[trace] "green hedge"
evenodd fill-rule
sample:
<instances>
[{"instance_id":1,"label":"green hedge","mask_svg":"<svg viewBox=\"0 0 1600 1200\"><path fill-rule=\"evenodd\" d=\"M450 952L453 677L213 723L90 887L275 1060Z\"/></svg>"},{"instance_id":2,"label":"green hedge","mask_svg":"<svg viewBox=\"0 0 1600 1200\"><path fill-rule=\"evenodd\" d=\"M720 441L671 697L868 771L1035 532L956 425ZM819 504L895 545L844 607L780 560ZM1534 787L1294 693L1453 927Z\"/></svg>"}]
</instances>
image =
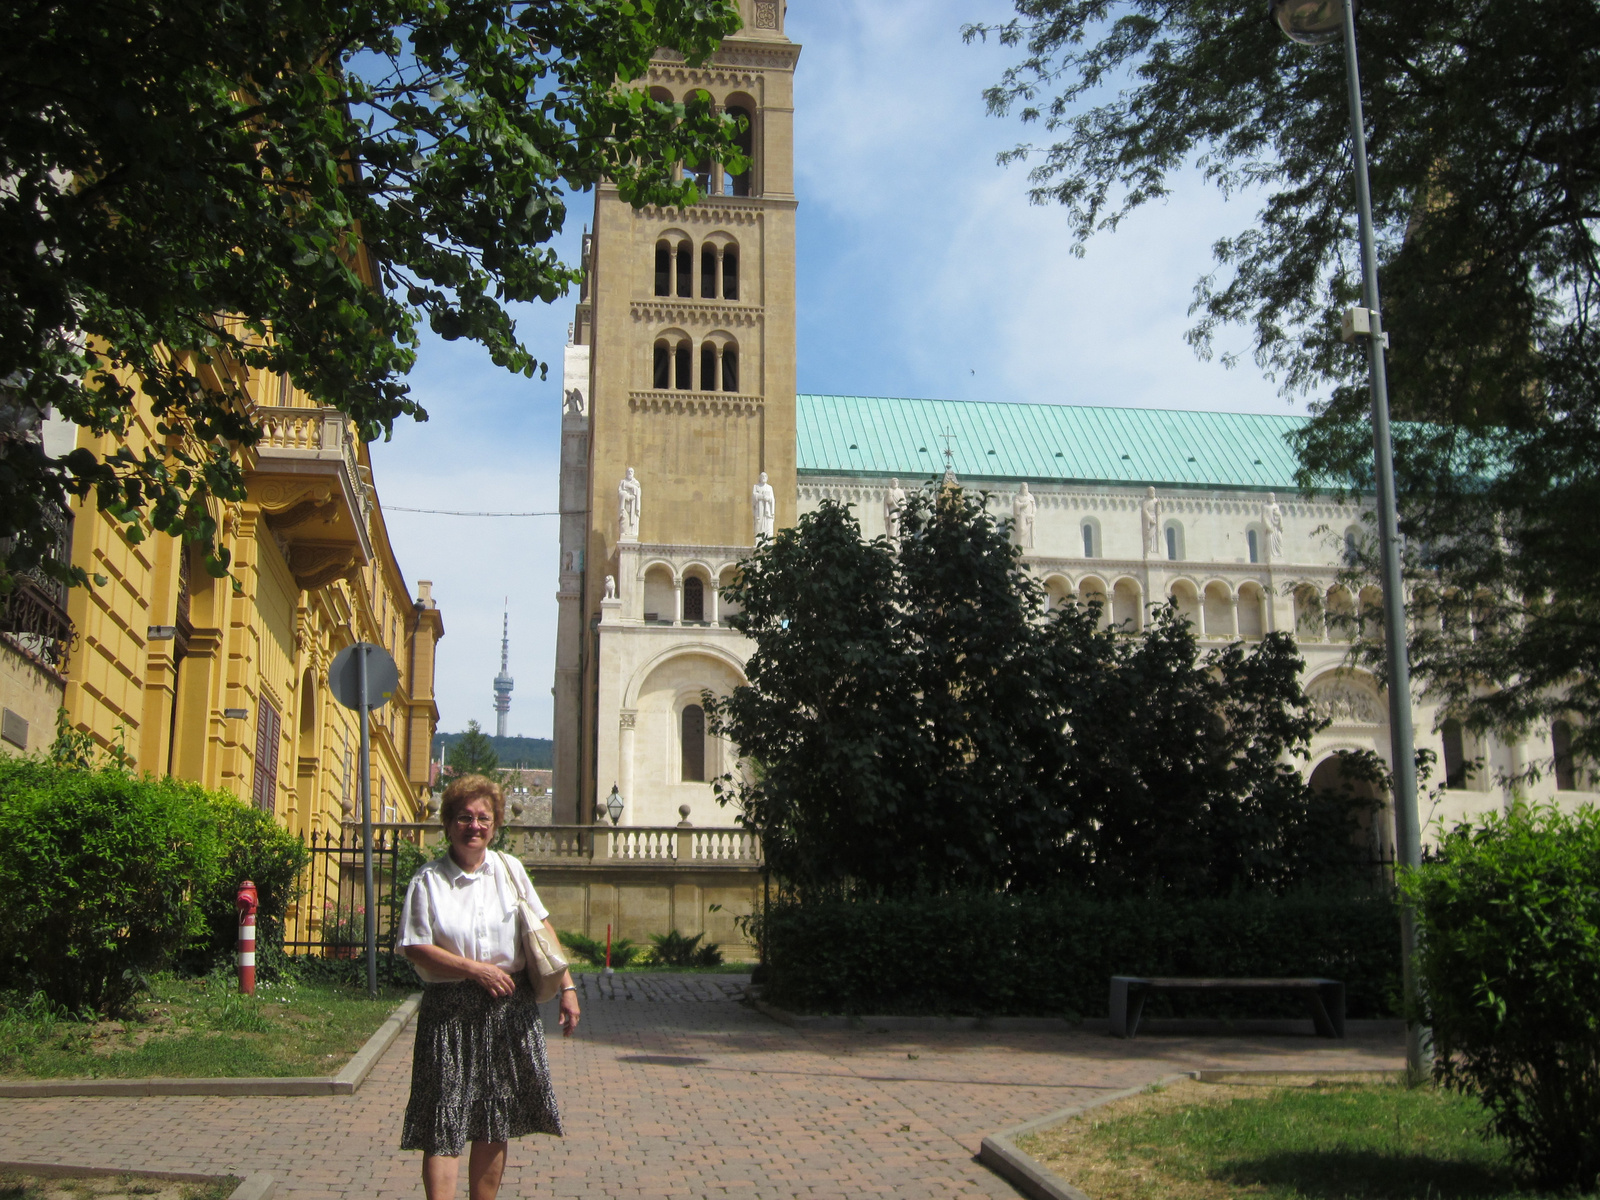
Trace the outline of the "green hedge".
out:
<instances>
[{"instance_id":1,"label":"green hedge","mask_svg":"<svg viewBox=\"0 0 1600 1200\"><path fill-rule=\"evenodd\" d=\"M1386 896L1299 894L1193 901L1154 899L1107 901L1074 896L1015 897L987 894L864 902L838 901L774 904L765 919L767 1000L800 1012L861 1014L1065 1015L1074 1019L1107 1015L1109 977L1114 974L1193 976L1322 976L1345 981L1349 1017L1394 1016L1399 1004L1399 933L1395 904ZM1224 996L1196 998L1153 996L1147 1014L1303 1015L1293 998L1252 997L1241 1004Z\"/></svg>"}]
</instances>

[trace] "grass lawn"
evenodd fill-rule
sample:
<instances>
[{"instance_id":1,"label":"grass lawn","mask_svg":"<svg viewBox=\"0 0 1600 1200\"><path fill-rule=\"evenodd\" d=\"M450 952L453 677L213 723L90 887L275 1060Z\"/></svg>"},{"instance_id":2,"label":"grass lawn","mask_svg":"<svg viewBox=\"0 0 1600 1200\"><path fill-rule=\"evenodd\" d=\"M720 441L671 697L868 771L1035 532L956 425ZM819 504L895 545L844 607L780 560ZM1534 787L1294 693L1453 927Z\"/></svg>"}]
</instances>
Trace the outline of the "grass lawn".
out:
<instances>
[{"instance_id":1,"label":"grass lawn","mask_svg":"<svg viewBox=\"0 0 1600 1200\"><path fill-rule=\"evenodd\" d=\"M407 992L396 987L380 991L379 1001L367 1001L364 988L322 983L262 986L255 997L240 996L231 977L184 979L156 976L133 1017L120 1021L81 1022L50 1017L38 1004L0 1009L0 1079L81 1077L121 1078L333 1075L378 1027Z\"/></svg>"},{"instance_id":2,"label":"grass lawn","mask_svg":"<svg viewBox=\"0 0 1600 1200\"><path fill-rule=\"evenodd\" d=\"M1332 1075L1315 1081L1293 1076L1205 1084L1188 1080L1093 1110L1065 1124L1018 1140L1021 1148L1096 1200L1229 1200L1238 1196L1274 1200L1465 1200L1532 1199L1499 1143L1483 1139L1484 1112L1475 1101L1430 1087L1408 1090L1396 1082L1357 1081Z\"/></svg>"},{"instance_id":3,"label":"grass lawn","mask_svg":"<svg viewBox=\"0 0 1600 1200\"><path fill-rule=\"evenodd\" d=\"M0 1200L126 1200L137 1197L143 1200L225 1200L237 1187L240 1180L234 1177L223 1177L212 1183L178 1182L133 1173L111 1176L37 1176L15 1171L2 1171L0 1175Z\"/></svg>"}]
</instances>

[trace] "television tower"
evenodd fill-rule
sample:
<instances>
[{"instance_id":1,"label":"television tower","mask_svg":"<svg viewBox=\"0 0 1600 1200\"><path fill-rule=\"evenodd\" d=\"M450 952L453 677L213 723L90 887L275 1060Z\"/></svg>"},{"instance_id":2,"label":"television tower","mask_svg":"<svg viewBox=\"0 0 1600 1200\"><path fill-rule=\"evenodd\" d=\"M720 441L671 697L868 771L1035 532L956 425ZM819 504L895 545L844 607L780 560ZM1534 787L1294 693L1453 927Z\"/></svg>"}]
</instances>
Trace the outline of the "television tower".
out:
<instances>
[{"instance_id":1,"label":"television tower","mask_svg":"<svg viewBox=\"0 0 1600 1200\"><path fill-rule=\"evenodd\" d=\"M496 714L496 737L507 737L507 715L509 711L514 682L508 671L509 641L509 616L508 608L503 619L503 634L500 672L495 678L493 686L495 694L494 706Z\"/></svg>"}]
</instances>

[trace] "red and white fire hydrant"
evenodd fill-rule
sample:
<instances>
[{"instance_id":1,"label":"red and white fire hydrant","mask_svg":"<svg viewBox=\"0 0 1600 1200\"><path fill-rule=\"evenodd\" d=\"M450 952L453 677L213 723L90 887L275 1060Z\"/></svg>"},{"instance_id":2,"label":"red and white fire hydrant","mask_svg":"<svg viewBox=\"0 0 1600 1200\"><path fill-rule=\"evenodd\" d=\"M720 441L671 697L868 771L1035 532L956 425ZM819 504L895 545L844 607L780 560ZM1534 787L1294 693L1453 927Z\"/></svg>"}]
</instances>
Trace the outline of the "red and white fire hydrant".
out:
<instances>
[{"instance_id":1,"label":"red and white fire hydrant","mask_svg":"<svg viewBox=\"0 0 1600 1200\"><path fill-rule=\"evenodd\" d=\"M253 994L255 990L255 933L258 898L256 888L252 881L245 880L240 885L236 899L236 905L239 915L239 929L237 951L237 965L240 993Z\"/></svg>"}]
</instances>

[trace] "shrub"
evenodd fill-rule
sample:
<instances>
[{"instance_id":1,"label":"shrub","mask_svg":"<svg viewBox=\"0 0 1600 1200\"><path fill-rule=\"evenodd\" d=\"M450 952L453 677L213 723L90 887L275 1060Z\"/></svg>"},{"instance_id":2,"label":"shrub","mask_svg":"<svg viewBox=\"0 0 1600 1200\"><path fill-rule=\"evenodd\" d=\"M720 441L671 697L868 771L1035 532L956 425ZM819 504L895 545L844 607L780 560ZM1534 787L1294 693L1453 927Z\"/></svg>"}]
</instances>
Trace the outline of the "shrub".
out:
<instances>
[{"instance_id":1,"label":"shrub","mask_svg":"<svg viewBox=\"0 0 1600 1200\"><path fill-rule=\"evenodd\" d=\"M114 768L88 771L37 760L0 757L0 977L7 986L44 993L49 1001L75 1011L90 1009L111 1013L123 1010L148 973L164 966L180 948L206 932L204 900L218 886L222 856L215 799L198 786L169 779L136 779Z\"/></svg>"},{"instance_id":2,"label":"shrub","mask_svg":"<svg viewBox=\"0 0 1600 1200\"><path fill-rule=\"evenodd\" d=\"M243 803L229 793L206 793L216 817L221 846L218 884L204 895L202 902L208 933L207 948L211 955L232 953L236 945L238 925L236 899L239 882L248 879L255 884L258 896L257 945L281 945L287 913L299 895L310 852L302 841L277 824L271 815Z\"/></svg>"},{"instance_id":3,"label":"shrub","mask_svg":"<svg viewBox=\"0 0 1600 1200\"><path fill-rule=\"evenodd\" d=\"M714 943L699 946L704 933L688 937L675 930L663 935L650 935L652 961L663 966L678 967L714 967L722 964L723 956L718 945Z\"/></svg>"},{"instance_id":4,"label":"shrub","mask_svg":"<svg viewBox=\"0 0 1600 1200\"><path fill-rule=\"evenodd\" d=\"M1436 1053L1435 1076L1444 1084L1478 1097L1491 1113L1490 1126L1546 1187L1591 1190L1600 1182L1600 857L1600 812L1588 807L1573 817L1549 809L1523 810L1458 826L1442 840L1439 861L1426 864L1403 881L1417 908L1420 935L1419 976Z\"/></svg>"},{"instance_id":5,"label":"shrub","mask_svg":"<svg viewBox=\"0 0 1600 1200\"><path fill-rule=\"evenodd\" d=\"M1186 976L1324 976L1345 982L1348 1015L1375 1017L1394 1013L1399 992L1399 930L1394 904L1387 896L1298 892L1279 897L1255 893L1219 900L1126 899L1106 900L1070 895L1016 897L985 893L861 902L838 900L773 904L764 921L766 997L778 1005L811 1012L1085 1016L1105 1014L1111 974ZM1147 1005L1147 1012L1303 1012L1291 999L1272 1010L1270 998L1252 998L1234 1010L1226 999L1155 996Z\"/></svg>"},{"instance_id":6,"label":"shrub","mask_svg":"<svg viewBox=\"0 0 1600 1200\"><path fill-rule=\"evenodd\" d=\"M603 967L606 962L606 944L574 931L558 931L558 937L562 945L594 966ZM644 948L626 938L618 938L611 943L611 965L615 968L626 967L643 953Z\"/></svg>"}]
</instances>

